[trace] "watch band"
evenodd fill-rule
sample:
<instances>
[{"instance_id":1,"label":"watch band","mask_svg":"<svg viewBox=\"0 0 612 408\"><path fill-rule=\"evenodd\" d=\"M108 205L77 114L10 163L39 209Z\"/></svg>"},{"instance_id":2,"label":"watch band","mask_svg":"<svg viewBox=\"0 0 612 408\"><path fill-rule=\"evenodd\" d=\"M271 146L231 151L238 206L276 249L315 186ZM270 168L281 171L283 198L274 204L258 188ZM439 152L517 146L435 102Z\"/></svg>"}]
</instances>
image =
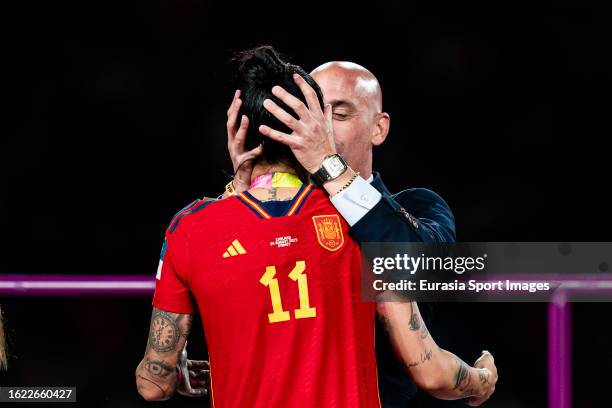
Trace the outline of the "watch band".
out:
<instances>
[{"instance_id":1,"label":"watch band","mask_svg":"<svg viewBox=\"0 0 612 408\"><path fill-rule=\"evenodd\" d=\"M319 170L314 173L311 174L310 177L312 181L316 186L321 187L322 187L325 182L330 178L330 176L326 169L322 166Z\"/></svg>"},{"instance_id":2,"label":"watch band","mask_svg":"<svg viewBox=\"0 0 612 408\"><path fill-rule=\"evenodd\" d=\"M344 159L340 155L336 153L336 154L329 155L324 158L323 162L318 170L310 175L311 180L317 187L322 187L325 182L330 181L338 177L344 173L348 169L348 165ZM335 177L332 177L325 167L325 161L333 157L337 158L344 166L344 171L339 174Z\"/></svg>"}]
</instances>

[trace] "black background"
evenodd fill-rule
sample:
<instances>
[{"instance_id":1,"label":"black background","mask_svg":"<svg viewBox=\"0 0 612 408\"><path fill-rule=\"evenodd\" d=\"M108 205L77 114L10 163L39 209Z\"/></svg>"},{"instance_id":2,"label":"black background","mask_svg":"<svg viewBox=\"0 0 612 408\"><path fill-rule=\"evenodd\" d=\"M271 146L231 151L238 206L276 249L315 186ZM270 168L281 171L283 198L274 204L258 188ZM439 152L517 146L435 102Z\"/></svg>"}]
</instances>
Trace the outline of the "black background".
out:
<instances>
[{"instance_id":1,"label":"black background","mask_svg":"<svg viewBox=\"0 0 612 408\"><path fill-rule=\"evenodd\" d=\"M229 60L234 50L270 43L308 71L328 60L350 60L366 66L378 76L383 89L385 110L392 116L390 137L375 153L374 165L392 191L417 186L432 188L446 199L456 215L458 241L610 241L609 191L609 83L611 68L610 6L595 1L431 2L379 1L368 4L341 2L239 2L161 1L20 2L4 6L7 31L3 55L6 120L0 144L0 181L1 273L90 274L154 274L164 229L174 213L197 197L219 195L232 168L226 151L225 113L233 93ZM0 299L7 318L12 356L10 373L0 374L1 385L77 385L81 406L134 406L138 400L132 375L145 347L150 298ZM501 376L491 407L543 407L546 403L546 304L463 304L438 306L432 331L440 344L472 362L483 347L496 354ZM609 304L577 304L574 318L574 400L577 407L599 406L611 400L606 390L612 334ZM193 357L202 357L205 350L193 341ZM185 404L183 397L167 404Z\"/></svg>"}]
</instances>

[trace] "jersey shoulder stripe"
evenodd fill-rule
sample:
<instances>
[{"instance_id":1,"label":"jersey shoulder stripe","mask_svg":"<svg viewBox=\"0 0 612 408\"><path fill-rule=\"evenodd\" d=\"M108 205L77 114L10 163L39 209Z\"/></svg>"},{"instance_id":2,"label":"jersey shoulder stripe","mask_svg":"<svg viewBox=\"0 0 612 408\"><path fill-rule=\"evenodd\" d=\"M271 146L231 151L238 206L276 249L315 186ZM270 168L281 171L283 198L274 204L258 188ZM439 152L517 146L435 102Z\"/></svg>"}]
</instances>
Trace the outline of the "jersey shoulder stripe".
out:
<instances>
[{"instance_id":1,"label":"jersey shoulder stripe","mask_svg":"<svg viewBox=\"0 0 612 408\"><path fill-rule=\"evenodd\" d=\"M220 200L205 197L205 198L196 200L184 208L175 215L172 220L168 228L168 234L172 234L176 229L183 218L187 216L198 212L205 208L209 205Z\"/></svg>"},{"instance_id":2,"label":"jersey shoulder stripe","mask_svg":"<svg viewBox=\"0 0 612 408\"><path fill-rule=\"evenodd\" d=\"M312 192L313 190L313 186L308 184L294 200L294 202L288 211L286 215L292 215L297 214L304 204Z\"/></svg>"}]
</instances>

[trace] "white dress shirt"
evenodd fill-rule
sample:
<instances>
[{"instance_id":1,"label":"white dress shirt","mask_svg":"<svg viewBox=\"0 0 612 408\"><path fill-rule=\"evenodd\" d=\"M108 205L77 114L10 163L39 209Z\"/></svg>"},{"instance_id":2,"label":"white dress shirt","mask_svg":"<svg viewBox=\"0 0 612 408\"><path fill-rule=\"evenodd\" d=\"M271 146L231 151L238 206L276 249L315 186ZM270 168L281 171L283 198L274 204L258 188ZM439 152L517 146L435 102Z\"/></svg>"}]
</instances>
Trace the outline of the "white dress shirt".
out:
<instances>
[{"instance_id":1,"label":"white dress shirt","mask_svg":"<svg viewBox=\"0 0 612 408\"><path fill-rule=\"evenodd\" d=\"M355 224L373 208L380 200L382 196L380 192L370 184L373 179L373 175L369 175L371 176L366 180L359 176L345 189L334 196L330 199L332 203L351 227Z\"/></svg>"}]
</instances>

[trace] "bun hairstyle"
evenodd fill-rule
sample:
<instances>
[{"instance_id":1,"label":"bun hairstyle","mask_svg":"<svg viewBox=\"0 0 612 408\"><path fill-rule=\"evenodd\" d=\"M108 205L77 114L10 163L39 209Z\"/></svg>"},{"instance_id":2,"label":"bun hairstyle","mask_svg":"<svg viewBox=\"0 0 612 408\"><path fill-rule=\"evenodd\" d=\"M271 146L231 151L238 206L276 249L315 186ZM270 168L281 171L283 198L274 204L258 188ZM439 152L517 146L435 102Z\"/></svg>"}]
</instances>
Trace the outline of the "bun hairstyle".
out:
<instances>
[{"instance_id":1,"label":"bun hairstyle","mask_svg":"<svg viewBox=\"0 0 612 408\"><path fill-rule=\"evenodd\" d=\"M291 135L292 130L277 119L264 108L263 103L265 99L270 99L298 120L297 114L288 106L272 94L272 88L277 84L306 104L304 95L293 79L293 74L296 73L303 77L306 81L315 91L322 109L323 109L323 98L321 90L312 77L300 67L284 61L278 53L270 46L261 46L238 53L238 59L240 63L238 70L239 88L241 92L242 105L240 111L240 115L246 115L250 121L245 143L246 148L250 150L261 144L263 145L262 159L271 164L281 162L290 165L298 170L301 169L290 148L263 135L258 130L260 125L264 125Z\"/></svg>"}]
</instances>

